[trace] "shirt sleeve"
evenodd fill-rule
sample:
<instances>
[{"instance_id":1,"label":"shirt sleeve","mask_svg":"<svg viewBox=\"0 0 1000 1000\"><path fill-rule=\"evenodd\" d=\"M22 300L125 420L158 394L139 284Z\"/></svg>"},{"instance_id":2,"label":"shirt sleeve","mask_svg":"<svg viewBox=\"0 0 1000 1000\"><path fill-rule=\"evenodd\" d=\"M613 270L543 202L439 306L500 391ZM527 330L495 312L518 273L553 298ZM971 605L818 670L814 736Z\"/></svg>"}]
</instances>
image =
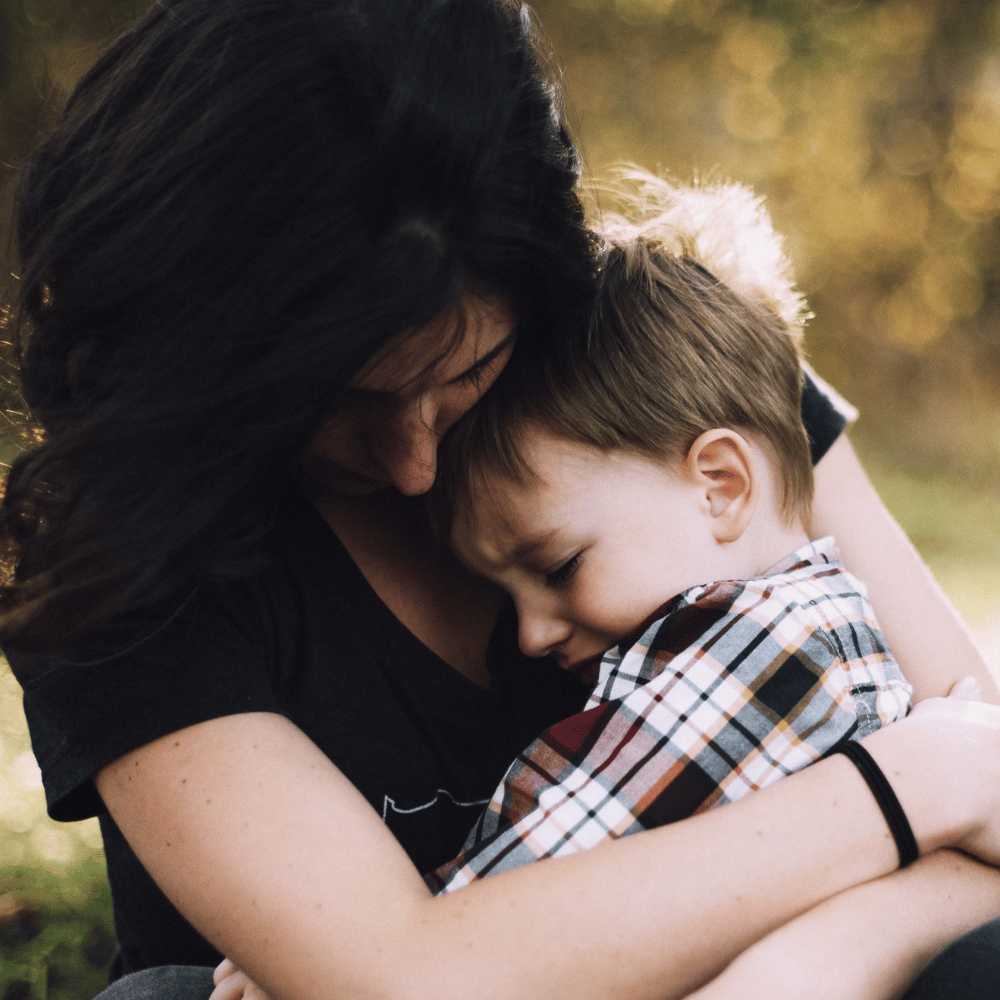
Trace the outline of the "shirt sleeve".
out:
<instances>
[{"instance_id":1,"label":"shirt sleeve","mask_svg":"<svg viewBox=\"0 0 1000 1000\"><path fill-rule=\"evenodd\" d=\"M857 419L858 411L821 378L815 372L808 364L803 363L803 386L801 407L802 417L809 441L812 461L815 466L846 427Z\"/></svg>"},{"instance_id":2,"label":"shirt sleeve","mask_svg":"<svg viewBox=\"0 0 1000 1000\"><path fill-rule=\"evenodd\" d=\"M62 821L74 821L100 814L105 810L91 778L96 772L119 757L162 736L208 719L244 712L265 711L283 713L271 681L267 658L266 618L247 587L231 582L222 586L205 585L167 606L134 614L101 629L65 657L41 658L9 651L9 662L24 690L24 707L34 752L40 766L50 817Z\"/></svg>"}]
</instances>

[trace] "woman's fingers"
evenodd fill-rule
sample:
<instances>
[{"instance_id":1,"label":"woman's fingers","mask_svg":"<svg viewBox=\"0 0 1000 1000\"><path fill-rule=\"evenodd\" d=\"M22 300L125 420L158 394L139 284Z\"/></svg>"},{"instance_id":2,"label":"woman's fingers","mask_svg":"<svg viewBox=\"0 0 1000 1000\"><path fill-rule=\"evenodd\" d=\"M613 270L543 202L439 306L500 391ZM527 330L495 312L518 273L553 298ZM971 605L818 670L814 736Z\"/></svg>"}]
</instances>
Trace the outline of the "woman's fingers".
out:
<instances>
[{"instance_id":1,"label":"woman's fingers","mask_svg":"<svg viewBox=\"0 0 1000 1000\"><path fill-rule=\"evenodd\" d=\"M213 978L215 988L210 996L210 1000L271 1000L268 995L230 960L226 958L214 969Z\"/></svg>"},{"instance_id":2,"label":"woman's fingers","mask_svg":"<svg viewBox=\"0 0 1000 1000\"><path fill-rule=\"evenodd\" d=\"M225 978L239 971L235 964L228 958L224 958L222 962L216 967L213 973L213 980L215 985L219 986Z\"/></svg>"},{"instance_id":3,"label":"woman's fingers","mask_svg":"<svg viewBox=\"0 0 1000 1000\"><path fill-rule=\"evenodd\" d=\"M948 693L948 698L957 698L972 701L982 701L982 695L981 687L975 677L971 676L967 676L955 683Z\"/></svg>"},{"instance_id":4,"label":"woman's fingers","mask_svg":"<svg viewBox=\"0 0 1000 1000\"><path fill-rule=\"evenodd\" d=\"M214 977L216 983L215 988L210 996L210 1000L251 1000L249 993L249 987L253 985L251 980L245 974L232 966L233 970L220 979Z\"/></svg>"},{"instance_id":5,"label":"woman's fingers","mask_svg":"<svg viewBox=\"0 0 1000 1000\"><path fill-rule=\"evenodd\" d=\"M968 698L974 691L965 679L955 685L950 697L927 698L916 705L908 717L865 738L865 742L899 798L924 853L942 846L958 847L988 863L1000 866L1000 707Z\"/></svg>"}]
</instances>

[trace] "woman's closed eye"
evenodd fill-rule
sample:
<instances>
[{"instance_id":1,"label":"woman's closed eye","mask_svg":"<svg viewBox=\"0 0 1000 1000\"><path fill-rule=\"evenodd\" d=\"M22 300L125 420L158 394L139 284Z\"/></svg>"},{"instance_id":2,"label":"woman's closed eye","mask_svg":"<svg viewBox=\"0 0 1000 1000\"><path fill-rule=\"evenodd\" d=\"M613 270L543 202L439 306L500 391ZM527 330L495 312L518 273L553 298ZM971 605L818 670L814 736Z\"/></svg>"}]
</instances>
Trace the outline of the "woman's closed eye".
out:
<instances>
[{"instance_id":1,"label":"woman's closed eye","mask_svg":"<svg viewBox=\"0 0 1000 1000\"><path fill-rule=\"evenodd\" d=\"M478 360L464 372L452 379L448 384L455 385L474 385L478 386L485 380L491 380L496 375L498 370L506 360L514 344L515 334L511 333L486 354Z\"/></svg>"},{"instance_id":2,"label":"woman's closed eye","mask_svg":"<svg viewBox=\"0 0 1000 1000\"><path fill-rule=\"evenodd\" d=\"M460 375L456 381L461 385L474 385L478 387L486 380L493 377L500 366L503 350L492 352L477 363L467 371Z\"/></svg>"},{"instance_id":3,"label":"woman's closed eye","mask_svg":"<svg viewBox=\"0 0 1000 1000\"><path fill-rule=\"evenodd\" d=\"M577 553L569 559L561 564L545 573L546 584L551 587L558 587L564 584L571 578L578 568L582 560L582 553Z\"/></svg>"}]
</instances>

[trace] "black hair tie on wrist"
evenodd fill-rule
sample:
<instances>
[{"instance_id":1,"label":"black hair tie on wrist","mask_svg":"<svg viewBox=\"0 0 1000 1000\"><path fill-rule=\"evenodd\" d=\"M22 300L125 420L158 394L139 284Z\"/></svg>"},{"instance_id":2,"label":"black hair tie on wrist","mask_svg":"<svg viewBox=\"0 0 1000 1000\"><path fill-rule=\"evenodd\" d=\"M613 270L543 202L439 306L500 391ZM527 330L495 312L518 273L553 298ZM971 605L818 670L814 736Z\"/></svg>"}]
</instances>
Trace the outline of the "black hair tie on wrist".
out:
<instances>
[{"instance_id":1,"label":"black hair tie on wrist","mask_svg":"<svg viewBox=\"0 0 1000 1000\"><path fill-rule=\"evenodd\" d=\"M846 755L855 765L871 791L888 825L898 850L901 867L906 867L919 858L919 850L911 826L897 797L885 776L866 748L856 741L847 740L828 750L824 757L839 753Z\"/></svg>"}]
</instances>

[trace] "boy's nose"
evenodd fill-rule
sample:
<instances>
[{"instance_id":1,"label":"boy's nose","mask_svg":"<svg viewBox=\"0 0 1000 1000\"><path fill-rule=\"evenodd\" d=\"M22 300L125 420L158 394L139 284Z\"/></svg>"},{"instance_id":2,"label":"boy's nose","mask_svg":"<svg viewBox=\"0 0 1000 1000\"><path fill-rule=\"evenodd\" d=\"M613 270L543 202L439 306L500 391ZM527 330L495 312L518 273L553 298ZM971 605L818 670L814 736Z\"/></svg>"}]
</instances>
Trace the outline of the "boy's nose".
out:
<instances>
[{"instance_id":1,"label":"boy's nose","mask_svg":"<svg viewBox=\"0 0 1000 1000\"><path fill-rule=\"evenodd\" d=\"M551 653L572 634L571 626L554 615L536 610L532 611L524 610L518 607L519 623L519 646L523 654L529 657L542 657Z\"/></svg>"}]
</instances>

